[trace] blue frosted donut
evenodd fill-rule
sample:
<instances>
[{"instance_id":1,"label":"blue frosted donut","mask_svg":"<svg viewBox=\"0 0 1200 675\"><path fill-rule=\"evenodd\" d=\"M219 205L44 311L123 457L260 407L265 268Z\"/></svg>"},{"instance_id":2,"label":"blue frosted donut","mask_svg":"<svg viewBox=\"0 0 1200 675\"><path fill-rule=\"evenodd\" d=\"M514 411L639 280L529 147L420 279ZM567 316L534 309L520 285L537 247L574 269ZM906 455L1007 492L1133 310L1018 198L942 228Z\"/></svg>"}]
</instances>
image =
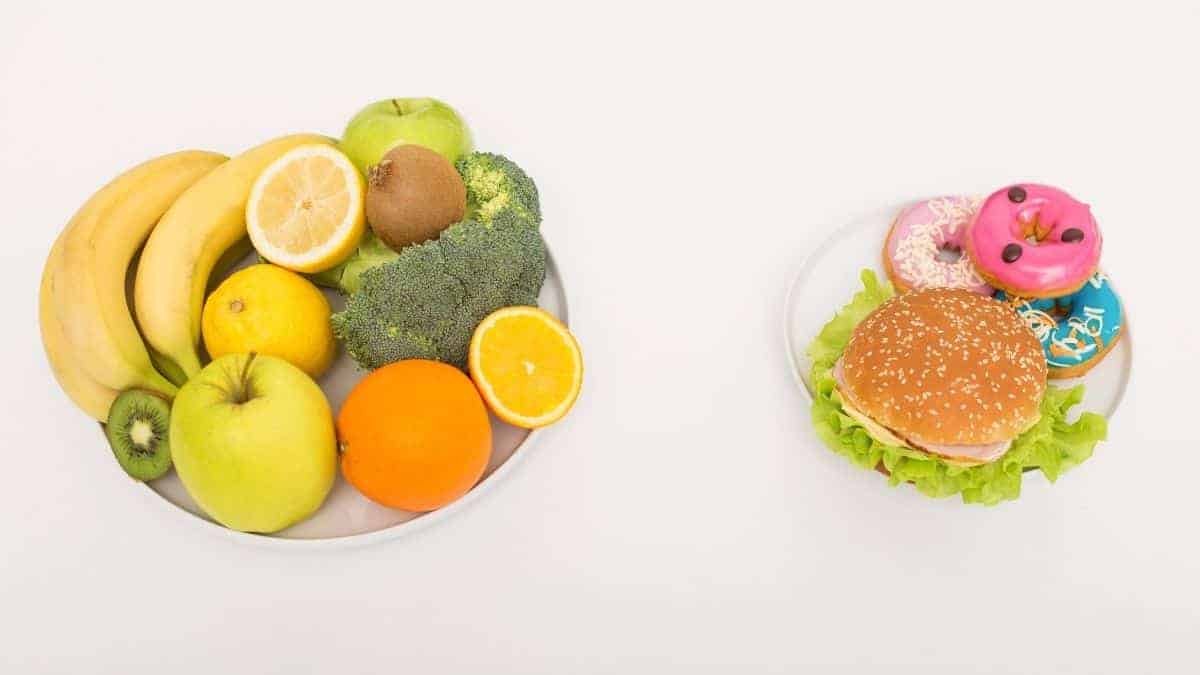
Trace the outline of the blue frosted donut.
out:
<instances>
[{"instance_id":1,"label":"blue frosted donut","mask_svg":"<svg viewBox=\"0 0 1200 675\"><path fill-rule=\"evenodd\" d=\"M1042 344L1049 368L1049 377L1058 379L1081 376L1099 362L1118 339L1121 333L1122 309L1120 301L1107 276L1097 271L1076 293L1051 299L1009 299L1003 291L997 291L996 298L1010 303L1026 322Z\"/></svg>"}]
</instances>

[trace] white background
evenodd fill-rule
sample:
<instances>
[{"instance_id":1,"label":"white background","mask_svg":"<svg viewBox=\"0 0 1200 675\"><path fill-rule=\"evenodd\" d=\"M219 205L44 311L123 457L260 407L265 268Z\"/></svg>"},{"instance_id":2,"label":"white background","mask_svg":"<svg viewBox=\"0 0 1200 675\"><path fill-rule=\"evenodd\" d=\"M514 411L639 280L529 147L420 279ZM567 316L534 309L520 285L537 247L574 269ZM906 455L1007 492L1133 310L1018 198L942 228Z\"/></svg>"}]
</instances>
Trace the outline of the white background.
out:
<instances>
[{"instance_id":1,"label":"white background","mask_svg":"<svg viewBox=\"0 0 1200 675\"><path fill-rule=\"evenodd\" d=\"M1114 672L1197 672L1200 629L1200 429L1198 425L1197 206L1199 16L1194 5L1012 2L792 7L737 2L712 12L700 3L529 7L448 3L193 3L134 8L111 2L0 9L0 177L7 386L2 389L0 520L0 673L556 673L783 672L808 664L818 672ZM188 146L232 152L288 131L338 132L358 107L382 97L431 94L452 102L472 124L480 147L511 154L539 180L546 213L544 231L567 275L574 322L589 365L584 397L507 482L456 517L408 538L354 550L298 553L228 541L178 518L122 477L96 429L57 389L41 352L34 301L42 260L59 228L98 185L146 157ZM786 367L781 333L783 294L798 263L834 226L860 212L920 195L993 188L1019 178L1060 184L1090 203L1106 232L1105 260L1132 316L1135 350L1132 386L1095 458L1053 486L1032 475L1020 500L990 510L925 499L850 465L818 445Z\"/></svg>"}]
</instances>

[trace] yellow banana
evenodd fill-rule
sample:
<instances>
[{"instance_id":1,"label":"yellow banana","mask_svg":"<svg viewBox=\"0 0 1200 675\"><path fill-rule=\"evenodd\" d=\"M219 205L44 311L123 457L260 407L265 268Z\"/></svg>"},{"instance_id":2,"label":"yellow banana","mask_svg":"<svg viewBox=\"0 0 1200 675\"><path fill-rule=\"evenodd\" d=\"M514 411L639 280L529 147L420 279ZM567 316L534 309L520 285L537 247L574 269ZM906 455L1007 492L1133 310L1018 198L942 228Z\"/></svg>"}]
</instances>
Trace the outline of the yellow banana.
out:
<instances>
[{"instance_id":1,"label":"yellow banana","mask_svg":"<svg viewBox=\"0 0 1200 675\"><path fill-rule=\"evenodd\" d=\"M94 381L117 391L137 386L173 396L177 388L155 369L132 317L127 300L126 281L129 264L165 212L184 191L227 159L220 154L198 151L182 151L153 159L126 172L104 188L78 213L64 241L62 265L53 287L54 306L62 329L78 360Z\"/></svg>"},{"instance_id":2,"label":"yellow banana","mask_svg":"<svg viewBox=\"0 0 1200 675\"><path fill-rule=\"evenodd\" d=\"M137 269L134 292L134 307L138 322L147 341L158 354L173 362L188 378L198 372L201 366L198 350L201 314L207 285L217 260L246 236L245 211L249 193L257 177L269 164L288 150L304 144L321 143L333 144L333 140L323 136L301 134L283 137L251 149L216 168L181 195L162 218L147 242Z\"/></svg>"},{"instance_id":3,"label":"yellow banana","mask_svg":"<svg viewBox=\"0 0 1200 675\"><path fill-rule=\"evenodd\" d=\"M69 230L69 225L53 244L44 268L39 294L39 320L44 348L54 376L70 399L82 410L94 419L103 422L107 419L109 408L119 392L98 383L89 376L77 359L60 326L53 303L53 286L62 267L64 241Z\"/></svg>"}]
</instances>

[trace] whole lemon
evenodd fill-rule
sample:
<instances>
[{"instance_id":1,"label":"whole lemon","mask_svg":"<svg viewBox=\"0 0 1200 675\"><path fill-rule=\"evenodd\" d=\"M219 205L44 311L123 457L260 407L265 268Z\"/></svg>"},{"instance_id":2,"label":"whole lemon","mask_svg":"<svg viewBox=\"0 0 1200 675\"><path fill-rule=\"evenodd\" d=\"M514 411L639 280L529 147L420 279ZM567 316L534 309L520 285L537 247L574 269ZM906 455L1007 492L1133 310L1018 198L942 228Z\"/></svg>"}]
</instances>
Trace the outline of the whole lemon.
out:
<instances>
[{"instance_id":1,"label":"whole lemon","mask_svg":"<svg viewBox=\"0 0 1200 675\"><path fill-rule=\"evenodd\" d=\"M278 357L296 366L315 379L321 376L331 365L337 349L330 323L331 307L321 291L298 274L270 264L257 264L238 271L222 282L206 301L202 317L202 336L207 351L214 360L226 354L253 352Z\"/></svg>"}]
</instances>

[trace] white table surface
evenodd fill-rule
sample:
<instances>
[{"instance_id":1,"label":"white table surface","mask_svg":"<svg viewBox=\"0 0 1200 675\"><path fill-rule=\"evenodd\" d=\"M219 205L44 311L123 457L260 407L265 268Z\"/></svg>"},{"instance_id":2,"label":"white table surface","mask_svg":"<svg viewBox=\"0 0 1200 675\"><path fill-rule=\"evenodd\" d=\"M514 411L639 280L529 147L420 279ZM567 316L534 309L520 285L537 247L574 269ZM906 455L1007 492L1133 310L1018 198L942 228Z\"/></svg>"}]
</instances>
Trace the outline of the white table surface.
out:
<instances>
[{"instance_id":1,"label":"white table surface","mask_svg":"<svg viewBox=\"0 0 1200 675\"><path fill-rule=\"evenodd\" d=\"M0 673L568 673L821 672L1197 672L1200 607L1200 446L1198 318L1198 9L1151 2L1110 9L1014 1L927 6L914 2L783 10L746 1L715 10L634 3L558 4L527 13L520 4L366 3L261 6L249 2L125 7L111 1L78 8L8 3L0 11L0 176L3 285L8 291L0 444L7 456L0 486ZM124 479L93 424L73 408L51 378L37 334L35 297L42 261L58 229L91 192L122 169L153 155L188 146L232 152L287 131L338 133L357 108L380 97L424 94L452 101L475 129L479 147L508 153L536 177L544 197L545 231L569 279L572 317L589 365L583 397L507 482L458 516L409 538L358 549L299 553L245 545L190 527ZM1051 487L1032 475L1019 502L984 510L892 489L818 445L780 347L783 295L797 265L830 228L866 209L948 189L985 190L1018 179L1058 183L1092 204L1105 232L1104 262L1125 295L1136 345L1132 386L1095 458Z\"/></svg>"}]
</instances>

